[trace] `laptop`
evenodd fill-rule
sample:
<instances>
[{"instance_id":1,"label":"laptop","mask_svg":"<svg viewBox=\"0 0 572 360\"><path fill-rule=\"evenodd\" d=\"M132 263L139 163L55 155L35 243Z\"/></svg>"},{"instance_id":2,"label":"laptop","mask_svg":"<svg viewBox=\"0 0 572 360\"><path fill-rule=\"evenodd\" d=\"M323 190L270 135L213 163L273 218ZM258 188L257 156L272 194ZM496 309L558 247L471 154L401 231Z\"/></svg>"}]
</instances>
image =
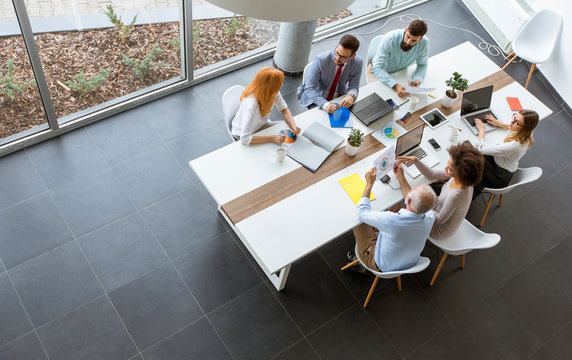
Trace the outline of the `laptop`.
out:
<instances>
[{"instance_id":1,"label":"laptop","mask_svg":"<svg viewBox=\"0 0 572 360\"><path fill-rule=\"evenodd\" d=\"M484 119L484 115L489 114L493 115L498 120L498 116L490 108L493 90L493 85L491 85L486 87L470 91L467 91L462 94L461 117L474 134L478 134L478 130L475 125L475 119L478 118L485 123L485 132L495 129L495 127L488 124Z\"/></svg>"},{"instance_id":2,"label":"laptop","mask_svg":"<svg viewBox=\"0 0 572 360\"><path fill-rule=\"evenodd\" d=\"M351 112L361 121L367 126L373 122L394 111L394 109L388 102L384 100L376 93L372 93L372 94L357 102L353 104L350 108Z\"/></svg>"},{"instance_id":3,"label":"laptop","mask_svg":"<svg viewBox=\"0 0 572 360\"><path fill-rule=\"evenodd\" d=\"M415 156L428 167L433 167L439 163L439 160L429 152L424 150L420 145L422 138L425 124L421 124L413 129L398 137L396 142L395 153L396 156ZM404 164L404 170L413 178L417 178L421 173L412 163L408 165Z\"/></svg>"}]
</instances>

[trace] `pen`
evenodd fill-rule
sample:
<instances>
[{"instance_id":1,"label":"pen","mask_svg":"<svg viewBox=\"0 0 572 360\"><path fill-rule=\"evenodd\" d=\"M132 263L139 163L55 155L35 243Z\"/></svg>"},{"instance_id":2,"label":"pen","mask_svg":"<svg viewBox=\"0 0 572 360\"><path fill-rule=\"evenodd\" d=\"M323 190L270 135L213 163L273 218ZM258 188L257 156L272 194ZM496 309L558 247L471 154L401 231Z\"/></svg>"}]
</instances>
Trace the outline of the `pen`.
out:
<instances>
[{"instance_id":1,"label":"pen","mask_svg":"<svg viewBox=\"0 0 572 360\"><path fill-rule=\"evenodd\" d=\"M410 117L411 116L411 112L407 112L401 119L401 122L402 120L405 124L407 121Z\"/></svg>"}]
</instances>

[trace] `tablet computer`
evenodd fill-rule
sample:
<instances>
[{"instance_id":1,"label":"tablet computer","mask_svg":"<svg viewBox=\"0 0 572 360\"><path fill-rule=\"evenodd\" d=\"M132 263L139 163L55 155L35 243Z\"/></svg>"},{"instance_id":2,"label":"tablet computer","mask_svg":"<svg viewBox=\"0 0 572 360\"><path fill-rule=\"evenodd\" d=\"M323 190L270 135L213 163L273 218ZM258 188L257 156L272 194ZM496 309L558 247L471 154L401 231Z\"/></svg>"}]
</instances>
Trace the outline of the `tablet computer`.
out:
<instances>
[{"instance_id":1,"label":"tablet computer","mask_svg":"<svg viewBox=\"0 0 572 360\"><path fill-rule=\"evenodd\" d=\"M442 113L439 109L435 108L424 114L420 116L421 119L432 129L433 129L440 126L448 121L447 117Z\"/></svg>"}]
</instances>

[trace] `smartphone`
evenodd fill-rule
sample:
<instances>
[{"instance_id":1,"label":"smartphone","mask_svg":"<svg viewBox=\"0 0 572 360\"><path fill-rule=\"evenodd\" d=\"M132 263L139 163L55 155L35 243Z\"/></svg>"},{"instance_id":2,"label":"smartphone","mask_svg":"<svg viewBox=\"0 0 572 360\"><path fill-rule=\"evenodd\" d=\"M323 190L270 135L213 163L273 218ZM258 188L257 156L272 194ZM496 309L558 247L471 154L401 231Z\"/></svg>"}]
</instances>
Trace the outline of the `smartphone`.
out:
<instances>
[{"instance_id":1,"label":"smartphone","mask_svg":"<svg viewBox=\"0 0 572 360\"><path fill-rule=\"evenodd\" d=\"M385 101L394 109L396 109L398 107L396 103L390 98Z\"/></svg>"},{"instance_id":2,"label":"smartphone","mask_svg":"<svg viewBox=\"0 0 572 360\"><path fill-rule=\"evenodd\" d=\"M428 140L428 141L436 151L437 151L441 150L441 146L437 143L435 139L432 138Z\"/></svg>"},{"instance_id":3,"label":"smartphone","mask_svg":"<svg viewBox=\"0 0 572 360\"><path fill-rule=\"evenodd\" d=\"M387 183L391 180L390 178L387 174L385 175L382 177L381 177L380 181L383 183Z\"/></svg>"}]
</instances>

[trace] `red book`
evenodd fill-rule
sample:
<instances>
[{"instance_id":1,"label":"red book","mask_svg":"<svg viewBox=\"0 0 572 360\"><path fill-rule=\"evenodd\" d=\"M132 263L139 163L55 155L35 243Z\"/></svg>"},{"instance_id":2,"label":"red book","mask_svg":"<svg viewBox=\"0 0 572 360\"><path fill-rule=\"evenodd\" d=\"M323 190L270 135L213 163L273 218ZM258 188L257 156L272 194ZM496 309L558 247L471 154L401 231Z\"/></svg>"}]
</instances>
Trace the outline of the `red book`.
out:
<instances>
[{"instance_id":1,"label":"red book","mask_svg":"<svg viewBox=\"0 0 572 360\"><path fill-rule=\"evenodd\" d=\"M523 109L522 105L520 103L519 99L516 97L507 97L506 99L511 110L512 111L519 111Z\"/></svg>"}]
</instances>

